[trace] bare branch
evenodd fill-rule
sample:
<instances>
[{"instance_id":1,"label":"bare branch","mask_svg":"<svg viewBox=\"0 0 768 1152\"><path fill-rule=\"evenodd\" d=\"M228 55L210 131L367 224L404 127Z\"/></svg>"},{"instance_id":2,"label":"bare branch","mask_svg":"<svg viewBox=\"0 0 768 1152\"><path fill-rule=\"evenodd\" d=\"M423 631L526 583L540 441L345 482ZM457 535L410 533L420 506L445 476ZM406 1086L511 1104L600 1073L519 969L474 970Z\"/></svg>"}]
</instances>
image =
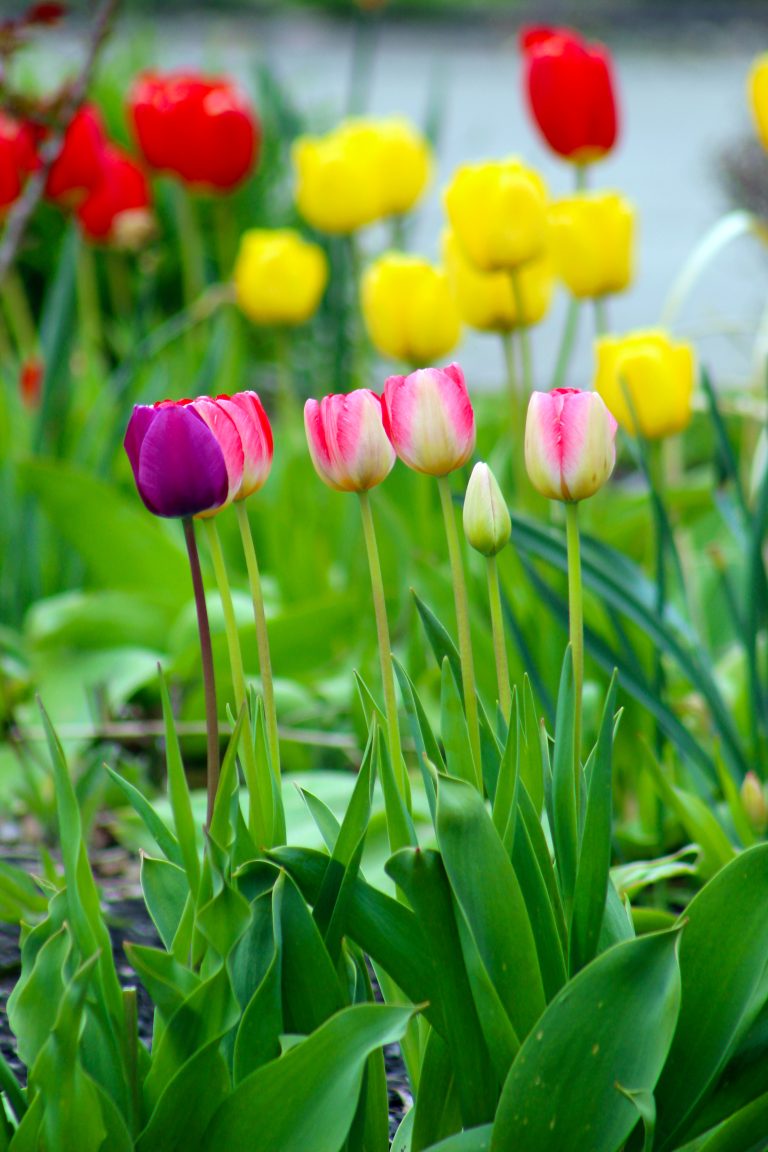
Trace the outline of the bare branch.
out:
<instances>
[{"instance_id":1,"label":"bare branch","mask_svg":"<svg viewBox=\"0 0 768 1152\"><path fill-rule=\"evenodd\" d=\"M9 213L0 248L0 286L13 265L32 216L43 195L50 169L61 152L66 129L86 97L93 75L99 53L109 34L120 0L103 0L94 18L86 48L86 52L80 72L71 85L62 106L58 126L45 141L40 151L41 166L30 177L23 192Z\"/></svg>"}]
</instances>

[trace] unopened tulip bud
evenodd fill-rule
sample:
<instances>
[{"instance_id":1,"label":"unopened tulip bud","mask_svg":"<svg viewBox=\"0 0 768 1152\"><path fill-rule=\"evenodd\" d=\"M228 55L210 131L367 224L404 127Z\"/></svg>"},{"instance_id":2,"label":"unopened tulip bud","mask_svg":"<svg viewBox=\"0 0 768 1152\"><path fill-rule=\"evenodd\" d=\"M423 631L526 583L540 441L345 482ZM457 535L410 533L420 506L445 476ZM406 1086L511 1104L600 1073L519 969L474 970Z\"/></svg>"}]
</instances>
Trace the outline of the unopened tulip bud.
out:
<instances>
[{"instance_id":1,"label":"unopened tulip bud","mask_svg":"<svg viewBox=\"0 0 768 1152\"><path fill-rule=\"evenodd\" d=\"M509 511L493 472L485 462L478 462L474 467L467 487L463 510L463 525L467 540L474 549L486 556L494 556L506 546L511 536L511 521Z\"/></svg>"},{"instance_id":2,"label":"unopened tulip bud","mask_svg":"<svg viewBox=\"0 0 768 1152\"><path fill-rule=\"evenodd\" d=\"M381 398L372 391L362 389L346 394L328 395L320 401L308 399L304 411L305 427L310 454L317 473L328 486L337 491L364 492L382 482L392 469L396 458L394 449L383 424Z\"/></svg>"},{"instance_id":3,"label":"unopened tulip bud","mask_svg":"<svg viewBox=\"0 0 768 1152\"><path fill-rule=\"evenodd\" d=\"M461 467L470 457L474 449L476 433L474 415L460 366L455 363L443 370L435 368L420 369L407 376L390 376L385 383L383 402L385 426L397 454L409 468L434 476L443 476Z\"/></svg>"},{"instance_id":4,"label":"unopened tulip bud","mask_svg":"<svg viewBox=\"0 0 768 1152\"><path fill-rule=\"evenodd\" d=\"M768 806L761 782L753 771L748 771L745 775L741 787L741 799L745 812L750 823L756 832L763 833L768 825Z\"/></svg>"},{"instance_id":5,"label":"unopened tulip bud","mask_svg":"<svg viewBox=\"0 0 768 1152\"><path fill-rule=\"evenodd\" d=\"M617 424L598 393L567 388L554 390L548 393L534 392L530 398L525 431L525 463L531 483L545 497L571 503L589 497L599 490L611 475L615 464L615 436Z\"/></svg>"}]
</instances>

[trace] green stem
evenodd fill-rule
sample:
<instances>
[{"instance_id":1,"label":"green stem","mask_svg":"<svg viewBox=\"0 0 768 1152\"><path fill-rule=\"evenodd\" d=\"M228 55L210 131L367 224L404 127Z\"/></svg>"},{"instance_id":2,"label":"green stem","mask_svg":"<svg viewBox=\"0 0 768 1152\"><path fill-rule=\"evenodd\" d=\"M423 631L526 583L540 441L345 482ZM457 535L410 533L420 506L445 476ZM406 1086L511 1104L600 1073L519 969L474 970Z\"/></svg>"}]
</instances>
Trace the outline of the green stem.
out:
<instances>
[{"instance_id":1,"label":"green stem","mask_svg":"<svg viewBox=\"0 0 768 1152\"><path fill-rule=\"evenodd\" d=\"M36 354L37 344L37 335L33 317L20 276L15 270L11 269L0 285L0 295L8 323L21 358L26 360Z\"/></svg>"},{"instance_id":2,"label":"green stem","mask_svg":"<svg viewBox=\"0 0 768 1152\"><path fill-rule=\"evenodd\" d=\"M78 310L82 331L83 341L88 357L101 358L103 347L103 338L101 320L101 307L93 248L82 238L78 248L76 264L76 277Z\"/></svg>"},{"instance_id":3,"label":"green stem","mask_svg":"<svg viewBox=\"0 0 768 1152\"><path fill-rule=\"evenodd\" d=\"M500 706L506 721L510 723L511 707L511 695L500 591L498 568L496 556L488 556L487 561L487 572L490 609Z\"/></svg>"},{"instance_id":4,"label":"green stem","mask_svg":"<svg viewBox=\"0 0 768 1152\"><path fill-rule=\"evenodd\" d=\"M587 190L588 186L588 173L589 165L581 163L575 165L574 173L575 179L575 190L578 192L583 192Z\"/></svg>"},{"instance_id":5,"label":"green stem","mask_svg":"<svg viewBox=\"0 0 768 1152\"><path fill-rule=\"evenodd\" d=\"M649 478L652 490L652 499L655 569L655 580L656 588L655 607L657 618L662 622L665 612L667 596L665 530L663 519L663 441L657 440L648 443L648 466ZM656 646L654 650L654 694L657 699L661 700L665 689L665 675L660 648ZM661 755L664 744L664 734L657 720L655 736L655 745L657 756Z\"/></svg>"},{"instance_id":6,"label":"green stem","mask_svg":"<svg viewBox=\"0 0 768 1152\"><path fill-rule=\"evenodd\" d=\"M458 532L448 476L437 477L445 526L452 577L459 644L465 710L478 790L483 793L482 763L478 708L475 683L467 593L462 562Z\"/></svg>"},{"instance_id":7,"label":"green stem","mask_svg":"<svg viewBox=\"0 0 768 1152\"><path fill-rule=\"evenodd\" d=\"M595 297L593 301L594 306L595 328L596 336L600 337L608 334L609 328L607 309L607 303L605 297Z\"/></svg>"},{"instance_id":8,"label":"green stem","mask_svg":"<svg viewBox=\"0 0 768 1152\"><path fill-rule=\"evenodd\" d=\"M135 1133L138 1129L141 1109L137 1053L138 1043L138 1023L137 994L135 986L123 989L122 996L125 1023L124 1040L124 1065L129 1086L129 1098L131 1113L131 1131Z\"/></svg>"},{"instance_id":9,"label":"green stem","mask_svg":"<svg viewBox=\"0 0 768 1152\"><path fill-rule=\"evenodd\" d=\"M366 329L363 321L360 296L360 289L363 261L358 234L353 232L346 237L351 284L350 321L352 348L352 388L365 387L368 363Z\"/></svg>"},{"instance_id":10,"label":"green stem","mask_svg":"<svg viewBox=\"0 0 768 1152\"><path fill-rule=\"evenodd\" d=\"M109 293L114 314L121 319L129 319L133 312L131 279L125 254L121 251L111 250L105 254L105 263Z\"/></svg>"},{"instance_id":11,"label":"green stem","mask_svg":"<svg viewBox=\"0 0 768 1152\"><path fill-rule=\"evenodd\" d=\"M237 716L244 710L244 721L241 748L243 756L243 769L249 793L249 828L258 845L271 846L273 833L266 815L271 809L271 785L269 779L260 781L255 751L250 713L247 703L247 690L239 635L229 581L217 526L214 518L204 518L203 522L207 543L212 560L222 606Z\"/></svg>"},{"instance_id":12,"label":"green stem","mask_svg":"<svg viewBox=\"0 0 768 1152\"><path fill-rule=\"evenodd\" d=\"M575 695L574 736L575 782L577 801L580 783L583 677L583 602L578 514L578 502L568 502L566 506L567 553L568 565L569 613L569 629L573 663Z\"/></svg>"},{"instance_id":13,"label":"green stem","mask_svg":"<svg viewBox=\"0 0 768 1152\"><path fill-rule=\"evenodd\" d=\"M201 294L205 286L205 256L199 218L193 198L185 188L178 186L176 203L178 242L185 304L189 307Z\"/></svg>"},{"instance_id":14,"label":"green stem","mask_svg":"<svg viewBox=\"0 0 768 1152\"><path fill-rule=\"evenodd\" d=\"M237 218L231 206L226 197L217 197L213 205L213 214L218 264L222 281L227 282L231 279L238 244Z\"/></svg>"},{"instance_id":15,"label":"green stem","mask_svg":"<svg viewBox=\"0 0 768 1152\"><path fill-rule=\"evenodd\" d=\"M554 389L563 387L567 372L571 359L578 330L578 323L580 311L580 302L575 296L569 299L566 317L551 388Z\"/></svg>"},{"instance_id":16,"label":"green stem","mask_svg":"<svg viewBox=\"0 0 768 1152\"><path fill-rule=\"evenodd\" d=\"M280 749L269 643L261 580L250 524L244 500L235 504L247 568L252 600L267 730L267 735L274 776L279 790L281 786L280 759Z\"/></svg>"},{"instance_id":17,"label":"green stem","mask_svg":"<svg viewBox=\"0 0 768 1152\"><path fill-rule=\"evenodd\" d=\"M528 326L524 323L525 305L520 275L518 269L512 269L510 274L513 294L518 322L517 334L521 352L524 393L526 397L530 396L534 388L531 340Z\"/></svg>"},{"instance_id":18,"label":"green stem","mask_svg":"<svg viewBox=\"0 0 768 1152\"><path fill-rule=\"evenodd\" d=\"M375 615L391 757L395 777L401 794L410 809L409 790L407 786L398 719L394 672L382 574L369 495L367 491L358 492L369 565Z\"/></svg>"},{"instance_id":19,"label":"green stem","mask_svg":"<svg viewBox=\"0 0 768 1152\"><path fill-rule=\"evenodd\" d=\"M192 517L184 517L183 524L192 580L198 624L204 687L207 739L207 808L206 827L210 827L218 785L220 768L219 755L218 717L211 637L205 595L193 521Z\"/></svg>"}]
</instances>

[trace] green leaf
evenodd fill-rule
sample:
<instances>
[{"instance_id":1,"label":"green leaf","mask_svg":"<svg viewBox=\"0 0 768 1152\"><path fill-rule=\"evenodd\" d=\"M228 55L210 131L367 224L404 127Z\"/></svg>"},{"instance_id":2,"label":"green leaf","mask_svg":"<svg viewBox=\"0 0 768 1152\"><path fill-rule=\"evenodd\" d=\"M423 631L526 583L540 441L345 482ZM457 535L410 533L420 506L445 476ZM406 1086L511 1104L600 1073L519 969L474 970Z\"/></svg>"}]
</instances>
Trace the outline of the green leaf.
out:
<instances>
[{"instance_id":1,"label":"green leaf","mask_svg":"<svg viewBox=\"0 0 768 1152\"><path fill-rule=\"evenodd\" d=\"M138 789L107 765L107 771L112 779L125 795L133 808L168 861L179 867L184 867L183 853L176 837L158 814L155 809Z\"/></svg>"},{"instance_id":2,"label":"green leaf","mask_svg":"<svg viewBox=\"0 0 768 1152\"><path fill-rule=\"evenodd\" d=\"M196 898L199 890L200 874L196 827L192 809L188 784L182 758L166 681L160 668L159 677L164 724L168 790L176 835L191 894ZM173 863L180 862L174 858Z\"/></svg>"},{"instance_id":3,"label":"green leaf","mask_svg":"<svg viewBox=\"0 0 768 1152\"><path fill-rule=\"evenodd\" d=\"M252 918L251 925L240 941L233 957L232 975L235 991L241 1004L246 1001L235 1039L233 1055L234 1081L238 1083L259 1067L278 1057L280 1053L279 1037L284 1028L282 1008L282 939L280 930L279 899L273 902L272 893L266 893L252 903Z\"/></svg>"},{"instance_id":4,"label":"green leaf","mask_svg":"<svg viewBox=\"0 0 768 1152\"><path fill-rule=\"evenodd\" d=\"M339 1152L354 1117L366 1062L369 1054L383 1045L396 1042L403 1036L413 1010L375 1005L355 1005L336 1014L305 1040L274 1061L257 1070L238 1085L216 1114L206 1132L200 1149L248 1148L249 1152L326 1152Z\"/></svg>"},{"instance_id":5,"label":"green leaf","mask_svg":"<svg viewBox=\"0 0 768 1152\"><path fill-rule=\"evenodd\" d=\"M593 1152L618 1152L638 1120L637 1109L617 1087L652 1091L664 1065L676 1023L680 994L680 978L675 954L678 932L673 932L628 941L601 955L572 979L548 1008L527 1038L513 1064L503 1090L491 1141L491 1152L562 1152L564 1147L583 1148Z\"/></svg>"},{"instance_id":6,"label":"green leaf","mask_svg":"<svg viewBox=\"0 0 768 1152\"><path fill-rule=\"evenodd\" d=\"M756 1152L765 1147L764 1141L768 1127L768 1092L726 1120L710 1137L700 1144L700 1152Z\"/></svg>"},{"instance_id":7,"label":"green leaf","mask_svg":"<svg viewBox=\"0 0 768 1152\"><path fill-rule=\"evenodd\" d=\"M441 733L445 749L447 768L449 774L470 784L476 784L477 780L467 724L458 687L451 666L447 657L442 662L441 721Z\"/></svg>"},{"instance_id":8,"label":"green leaf","mask_svg":"<svg viewBox=\"0 0 768 1152\"><path fill-rule=\"evenodd\" d=\"M644 765L648 771L659 796L678 818L689 838L695 841L701 851L701 857L698 863L698 871L703 878L708 879L735 858L736 851L715 816L705 802L697 796L671 784L650 750L646 749Z\"/></svg>"},{"instance_id":9,"label":"green leaf","mask_svg":"<svg viewBox=\"0 0 768 1152\"><path fill-rule=\"evenodd\" d=\"M171 1079L161 1094L147 1124L136 1143L136 1152L186 1152L191 1148L201 1148L200 1140L212 1117L230 1094L230 1081L226 1066L219 1049L219 1039L214 1039L191 1056Z\"/></svg>"},{"instance_id":10,"label":"green leaf","mask_svg":"<svg viewBox=\"0 0 768 1152\"><path fill-rule=\"evenodd\" d=\"M393 656L393 663L400 686L401 693L417 755L431 816L434 824L436 809L436 798L435 787L429 767L429 763L439 770L446 768L440 748L429 723L426 712L413 684L403 666Z\"/></svg>"},{"instance_id":11,"label":"green leaf","mask_svg":"<svg viewBox=\"0 0 768 1152\"><path fill-rule=\"evenodd\" d=\"M686 925L680 950L682 1002L674 1043L656 1093L658 1115L657 1144L660 1152L679 1143L679 1136L695 1121L696 1113L723 1070L743 1034L762 1007L768 992L764 980L768 942L768 917L758 912L768 907L768 845L763 844L745 851L711 880L692 900L684 915Z\"/></svg>"},{"instance_id":12,"label":"green leaf","mask_svg":"<svg viewBox=\"0 0 768 1152\"><path fill-rule=\"evenodd\" d=\"M428 997L441 1003L445 1027L446 1052L455 1076L455 1089L464 1126L471 1126L493 1118L498 1092L481 1026L472 996L472 990L462 959L461 942L455 920L450 887L440 854L430 850L403 849L388 860L387 871L403 891L415 913L429 942L434 978Z\"/></svg>"},{"instance_id":13,"label":"green leaf","mask_svg":"<svg viewBox=\"0 0 768 1152\"><path fill-rule=\"evenodd\" d=\"M141 886L148 911L166 948L170 951L183 914L189 890L187 877L183 869L167 861L145 855L141 859Z\"/></svg>"},{"instance_id":14,"label":"green leaf","mask_svg":"<svg viewBox=\"0 0 768 1152\"><path fill-rule=\"evenodd\" d=\"M614 673L605 702L589 786L585 821L578 866L570 940L570 972L575 973L592 959L597 951L608 889L611 857L612 799L612 752L616 695L616 677Z\"/></svg>"},{"instance_id":15,"label":"green leaf","mask_svg":"<svg viewBox=\"0 0 768 1152\"><path fill-rule=\"evenodd\" d=\"M520 885L509 858L482 800L474 787L441 775L438 790L437 835L445 866L455 897L462 910L484 966L500 999L512 1027L519 1039L526 1035L545 1007L545 998L535 941Z\"/></svg>"},{"instance_id":16,"label":"green leaf","mask_svg":"<svg viewBox=\"0 0 768 1152\"><path fill-rule=\"evenodd\" d=\"M279 901L280 928L282 941L283 990L285 1025L290 1032L308 1034L318 1027L343 1006L342 989L335 969L314 919L293 880L285 873L274 886L275 900Z\"/></svg>"},{"instance_id":17,"label":"green leaf","mask_svg":"<svg viewBox=\"0 0 768 1152\"><path fill-rule=\"evenodd\" d=\"M424 1151L427 1152L490 1152L493 1128L490 1124L454 1135Z\"/></svg>"},{"instance_id":18,"label":"green leaf","mask_svg":"<svg viewBox=\"0 0 768 1152\"><path fill-rule=\"evenodd\" d=\"M150 996L155 1007L167 1021L200 984L200 977L193 971L176 960L172 954L160 949L126 942L124 946L129 961Z\"/></svg>"},{"instance_id":19,"label":"green leaf","mask_svg":"<svg viewBox=\"0 0 768 1152\"><path fill-rule=\"evenodd\" d=\"M460 1110L458 1106L455 1066L445 1043L437 1032L430 1030L422 1059L411 1141L412 1152L420 1152L435 1141L459 1131L462 1125Z\"/></svg>"},{"instance_id":20,"label":"green leaf","mask_svg":"<svg viewBox=\"0 0 768 1152\"><path fill-rule=\"evenodd\" d=\"M22 921L28 922L43 914L47 910L48 902L35 881L27 872L8 863L0 860L0 921L17 925Z\"/></svg>"},{"instance_id":21,"label":"green leaf","mask_svg":"<svg viewBox=\"0 0 768 1152\"><path fill-rule=\"evenodd\" d=\"M136 496L126 498L113 484L97 479L93 474L64 461L37 458L20 464L20 474L26 490L34 494L55 528L83 560L90 582L109 588L160 588L166 592L168 605L186 602L191 592L187 563L179 532L177 541L167 525L147 513ZM104 525L109 525L109 547L105 547Z\"/></svg>"}]
</instances>

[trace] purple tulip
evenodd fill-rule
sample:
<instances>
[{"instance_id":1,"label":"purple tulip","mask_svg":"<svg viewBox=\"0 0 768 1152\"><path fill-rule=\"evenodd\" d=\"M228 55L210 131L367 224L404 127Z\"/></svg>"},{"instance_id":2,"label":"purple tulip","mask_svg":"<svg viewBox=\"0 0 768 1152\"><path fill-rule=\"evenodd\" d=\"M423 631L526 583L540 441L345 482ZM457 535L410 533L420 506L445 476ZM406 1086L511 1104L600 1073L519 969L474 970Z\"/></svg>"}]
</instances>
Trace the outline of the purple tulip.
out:
<instances>
[{"instance_id":1,"label":"purple tulip","mask_svg":"<svg viewBox=\"0 0 768 1152\"><path fill-rule=\"evenodd\" d=\"M125 436L124 446L132 467L138 492L149 511L156 515L169 518L193 516L219 507L227 501L229 487L229 476L224 454L215 435L203 418L188 404L166 400L150 406L135 405Z\"/></svg>"}]
</instances>

